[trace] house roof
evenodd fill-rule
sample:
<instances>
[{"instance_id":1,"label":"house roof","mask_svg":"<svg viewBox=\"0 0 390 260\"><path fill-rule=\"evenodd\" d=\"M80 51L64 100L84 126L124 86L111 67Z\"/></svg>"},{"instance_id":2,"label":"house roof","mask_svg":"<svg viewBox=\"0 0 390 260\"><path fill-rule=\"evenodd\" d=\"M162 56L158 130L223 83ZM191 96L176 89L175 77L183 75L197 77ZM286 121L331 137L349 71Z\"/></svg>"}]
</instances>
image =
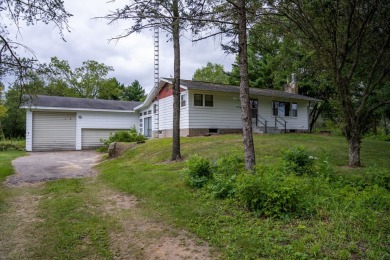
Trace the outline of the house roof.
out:
<instances>
[{"instance_id":1,"label":"house roof","mask_svg":"<svg viewBox=\"0 0 390 260\"><path fill-rule=\"evenodd\" d=\"M135 107L141 104L143 102L132 101L128 101L106 100L99 99L79 98L68 97L50 96L39 95L35 96L24 96L24 107L27 108L33 107L46 108L65 108L74 109L97 110L106 110L129 111L133 111Z\"/></svg>"},{"instance_id":2,"label":"house roof","mask_svg":"<svg viewBox=\"0 0 390 260\"><path fill-rule=\"evenodd\" d=\"M240 86L220 84L206 82L187 80L180 80L180 85L186 87L187 89L213 91L222 92L239 93L240 91ZM283 98L284 98L313 101L317 100L317 99L310 97L302 95L290 93L283 91L278 90L270 89L250 88L249 90L250 94L255 95ZM166 78L161 80L167 80L168 82L172 82L172 78Z\"/></svg>"}]
</instances>

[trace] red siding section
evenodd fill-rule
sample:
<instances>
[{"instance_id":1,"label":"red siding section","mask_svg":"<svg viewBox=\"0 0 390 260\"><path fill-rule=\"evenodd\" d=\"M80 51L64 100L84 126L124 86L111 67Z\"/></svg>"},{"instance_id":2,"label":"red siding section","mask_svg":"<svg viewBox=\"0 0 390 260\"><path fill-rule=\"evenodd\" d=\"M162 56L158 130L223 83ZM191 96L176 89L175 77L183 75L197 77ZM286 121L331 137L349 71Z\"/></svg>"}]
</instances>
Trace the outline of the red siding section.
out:
<instances>
[{"instance_id":1,"label":"red siding section","mask_svg":"<svg viewBox=\"0 0 390 260\"><path fill-rule=\"evenodd\" d=\"M164 85L160 91L158 95L158 99L162 99L173 95L173 87L172 85L167 83L167 84ZM186 90L182 88L181 89L180 87L180 92L182 92Z\"/></svg>"}]
</instances>

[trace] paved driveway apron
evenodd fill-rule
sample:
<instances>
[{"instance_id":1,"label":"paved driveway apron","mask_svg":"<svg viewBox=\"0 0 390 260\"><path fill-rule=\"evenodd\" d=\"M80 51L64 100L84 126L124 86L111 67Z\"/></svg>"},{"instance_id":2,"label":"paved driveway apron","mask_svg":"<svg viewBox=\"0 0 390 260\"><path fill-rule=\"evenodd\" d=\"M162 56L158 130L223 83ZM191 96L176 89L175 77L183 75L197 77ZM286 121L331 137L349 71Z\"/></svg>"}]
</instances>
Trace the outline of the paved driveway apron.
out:
<instances>
[{"instance_id":1,"label":"paved driveway apron","mask_svg":"<svg viewBox=\"0 0 390 260\"><path fill-rule=\"evenodd\" d=\"M17 174L12 175L7 178L6 183L10 185L20 185L28 183L33 183L66 178L78 178L92 176L94 175L93 167L99 162L101 155L93 151L69 151L65 152L36 152L30 153L28 156L16 158L12 163Z\"/></svg>"}]
</instances>

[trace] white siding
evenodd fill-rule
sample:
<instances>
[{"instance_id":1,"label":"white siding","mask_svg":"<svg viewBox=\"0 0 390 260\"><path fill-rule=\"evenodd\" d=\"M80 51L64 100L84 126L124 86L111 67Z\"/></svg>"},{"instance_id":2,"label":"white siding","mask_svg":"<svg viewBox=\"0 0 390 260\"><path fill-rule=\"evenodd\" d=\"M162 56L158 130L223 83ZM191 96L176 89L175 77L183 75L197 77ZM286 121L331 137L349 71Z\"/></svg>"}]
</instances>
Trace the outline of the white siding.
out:
<instances>
[{"instance_id":1,"label":"white siding","mask_svg":"<svg viewBox=\"0 0 390 260\"><path fill-rule=\"evenodd\" d=\"M237 94L232 93L210 92L191 90L188 97L189 101L189 118L190 116L189 125L190 128L213 128L236 129L242 128L240 102ZM213 94L213 107L202 107L194 106L194 93L201 94Z\"/></svg>"},{"instance_id":2,"label":"white siding","mask_svg":"<svg viewBox=\"0 0 390 260\"><path fill-rule=\"evenodd\" d=\"M189 100L189 128L213 128L234 129L238 129L242 128L240 102L238 93L209 92L201 91L191 90L188 98ZM272 113L272 101L277 101L296 102L298 105L298 117L281 117L287 121L287 129L308 130L308 113L307 111L308 101L296 100L292 100L260 96L252 96L249 98L258 99L259 105L259 115L266 119L269 127L275 127L275 119ZM194 106L194 93L205 94L212 94L214 97L214 107L202 107ZM282 127L279 123L277 128L282 129Z\"/></svg>"},{"instance_id":3,"label":"white siding","mask_svg":"<svg viewBox=\"0 0 390 260\"><path fill-rule=\"evenodd\" d=\"M159 100L159 130L172 129L173 123L173 96L170 96Z\"/></svg>"},{"instance_id":4,"label":"white siding","mask_svg":"<svg viewBox=\"0 0 390 260\"><path fill-rule=\"evenodd\" d=\"M286 117L280 117L287 121L287 129L308 130L308 101L287 99L278 98L264 97L258 97L259 103L259 115L266 119L269 127L275 127L275 118L272 112L272 101L296 102L298 106L298 117L292 117L290 111L290 116ZM277 124L278 129L283 129L283 125Z\"/></svg>"},{"instance_id":5,"label":"white siding","mask_svg":"<svg viewBox=\"0 0 390 260\"><path fill-rule=\"evenodd\" d=\"M109 138L111 134L113 134L118 131L113 129L109 130L105 129L82 129L82 149L86 149L95 148L99 147L103 145L103 141L102 143L101 140L105 140Z\"/></svg>"},{"instance_id":6,"label":"white siding","mask_svg":"<svg viewBox=\"0 0 390 260\"><path fill-rule=\"evenodd\" d=\"M129 129L134 126L139 130L139 118L138 113L122 112L100 112L85 111L77 113L76 136L76 150L82 150L82 129Z\"/></svg>"},{"instance_id":7,"label":"white siding","mask_svg":"<svg viewBox=\"0 0 390 260\"><path fill-rule=\"evenodd\" d=\"M32 121L33 117L32 116L32 112L30 110L26 110L26 151L30 152L31 150L32 152Z\"/></svg>"},{"instance_id":8,"label":"white siding","mask_svg":"<svg viewBox=\"0 0 390 260\"><path fill-rule=\"evenodd\" d=\"M173 96L170 96L159 100L159 130L163 130L172 129L173 125ZM189 98L187 94L187 105L183 107L180 107L180 128L183 129L189 128ZM181 94L187 93L187 91L183 91L185 92L181 92Z\"/></svg>"}]
</instances>

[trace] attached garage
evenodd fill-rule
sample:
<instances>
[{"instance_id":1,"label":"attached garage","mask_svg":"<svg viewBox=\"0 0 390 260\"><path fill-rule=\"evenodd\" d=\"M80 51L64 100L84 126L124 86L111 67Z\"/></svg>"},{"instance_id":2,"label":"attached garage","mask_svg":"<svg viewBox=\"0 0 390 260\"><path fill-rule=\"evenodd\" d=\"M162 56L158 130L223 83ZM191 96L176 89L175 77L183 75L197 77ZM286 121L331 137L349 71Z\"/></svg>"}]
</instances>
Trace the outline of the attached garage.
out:
<instances>
[{"instance_id":1,"label":"attached garage","mask_svg":"<svg viewBox=\"0 0 390 260\"><path fill-rule=\"evenodd\" d=\"M51 96L38 96L32 99L28 97L23 108L26 108L26 151L43 151L92 149L103 145L99 140L108 138L110 134L119 130L124 130L139 126L139 116L133 109L142 102L105 100L80 98L75 98Z\"/></svg>"},{"instance_id":2,"label":"attached garage","mask_svg":"<svg viewBox=\"0 0 390 260\"><path fill-rule=\"evenodd\" d=\"M32 150L35 151L62 150L76 150L76 113L62 112L40 112L36 111L38 112L33 112L32 137Z\"/></svg>"}]
</instances>

